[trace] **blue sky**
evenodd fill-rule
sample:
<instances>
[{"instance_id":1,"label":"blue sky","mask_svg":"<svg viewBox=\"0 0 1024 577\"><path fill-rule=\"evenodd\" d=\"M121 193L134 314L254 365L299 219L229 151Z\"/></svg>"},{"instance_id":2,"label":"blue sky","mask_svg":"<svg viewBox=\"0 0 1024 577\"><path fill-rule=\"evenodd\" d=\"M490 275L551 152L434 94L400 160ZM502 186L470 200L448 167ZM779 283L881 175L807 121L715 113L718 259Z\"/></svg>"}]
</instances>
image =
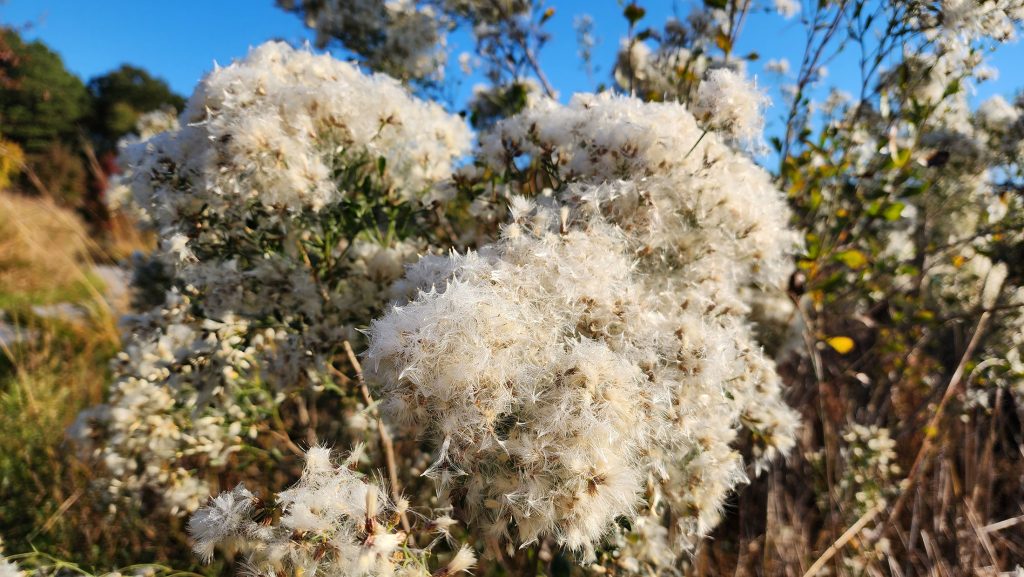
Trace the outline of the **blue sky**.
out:
<instances>
[{"instance_id":1,"label":"blue sky","mask_svg":"<svg viewBox=\"0 0 1024 577\"><path fill-rule=\"evenodd\" d=\"M272 0L0 0L0 23L25 28L27 37L40 39L60 53L69 69L86 79L126 63L136 64L167 80L175 90L186 96L214 61L224 64L245 54L249 47L274 38L299 43L312 37L297 18L276 8ZM550 0L558 10L547 26L553 38L542 54L542 64L564 99L573 92L593 90L597 84L608 81L609 68L626 27L619 0ZM759 70L769 58L787 57L797 67L805 35L797 20L786 21L775 15L753 14L747 23L737 50L742 54L755 50L763 57L750 68L762 85L773 86L778 79ZM1016 44L1004 48L991 60L1000 70L1000 79L979 86L976 102L995 93L1011 94L1024 84L1024 68L1019 65L1024 46ZM572 26L573 16L583 13L592 15L599 41L594 60L600 67L591 78L582 70L577 53L576 35ZM646 0L648 14L642 24L658 25L675 12L685 16L691 3L685 0ZM851 87L856 78L852 51L830 64L828 82ZM473 49L468 35L458 34L451 39L454 54ZM458 98L465 98L471 89L471 79L458 89ZM769 114L770 121L784 113L780 105ZM776 90L772 91L776 102L782 102Z\"/></svg>"}]
</instances>

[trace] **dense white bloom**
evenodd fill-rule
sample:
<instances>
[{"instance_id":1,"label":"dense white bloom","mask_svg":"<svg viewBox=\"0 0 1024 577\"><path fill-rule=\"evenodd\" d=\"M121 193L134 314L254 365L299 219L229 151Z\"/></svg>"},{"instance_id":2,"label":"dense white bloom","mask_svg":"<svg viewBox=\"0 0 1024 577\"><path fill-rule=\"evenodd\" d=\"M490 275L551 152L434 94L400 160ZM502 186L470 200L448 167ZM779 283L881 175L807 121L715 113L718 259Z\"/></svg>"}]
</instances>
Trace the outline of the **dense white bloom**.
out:
<instances>
[{"instance_id":1,"label":"dense white bloom","mask_svg":"<svg viewBox=\"0 0 1024 577\"><path fill-rule=\"evenodd\" d=\"M339 188L337 169L363 159L373 168L378 158L387 158L384 186L403 199L419 198L433 183L449 175L453 161L465 152L469 143L469 130L461 120L444 112L439 105L414 99L394 80L382 75L363 75L356 66L279 43L269 43L253 49L247 58L210 73L196 90L181 117L182 127L128 148L125 153L133 175L131 184L141 204L155 214L161 229L179 216L179 212L201 201L217 212L254 199L267 207L318 209L344 198L351 192Z\"/></svg>"},{"instance_id":2,"label":"dense white bloom","mask_svg":"<svg viewBox=\"0 0 1024 577\"><path fill-rule=\"evenodd\" d=\"M373 340L367 356L369 369L385 388L385 410L400 423L428 429L443 449L430 473L444 485L455 482L468 490L471 521L484 524L500 535L513 520L521 543L552 533L571 549L585 548L606 532L615 517L632 513L642 482L635 463L643 438L642 412L658 410L641 387L641 369L597 339L571 335L575 326L586 326L593 337L618 325L612 303L630 296L629 264L611 231L578 231L563 238L546 230L558 224L553 213L530 213L524 217L545 222L511 224L503 243L482 253L458 257L450 279L371 326ZM504 454L512 458L498 471L492 470ZM498 509L485 504L491 500L503 504ZM590 301L590 314L581 307Z\"/></svg>"},{"instance_id":3,"label":"dense white bloom","mask_svg":"<svg viewBox=\"0 0 1024 577\"><path fill-rule=\"evenodd\" d=\"M784 202L766 174L711 133L705 135L682 104L647 104L624 97L579 95L566 107L547 101L502 122L481 138L481 156L499 171L542 158L561 191L533 199L509 198L511 217L497 241L472 253L426 258L410 268L406 279L421 292L372 324L365 366L369 378L380 387L384 412L410 434L427 435L437 450L427 474L468 513L469 525L522 544L548 537L585 554L614 529L615 517L632 517L642 499L672 509L676 551L690 548L716 524L723 499L746 476L736 445L741 430L756 431L755 467L792 446L796 419L780 400L779 378L751 336L742 289L754 283L776 284L788 275L788 256L797 244Z\"/></svg>"},{"instance_id":4,"label":"dense white bloom","mask_svg":"<svg viewBox=\"0 0 1024 577\"><path fill-rule=\"evenodd\" d=\"M117 145L120 151L167 131L175 131L180 128L176 112L172 109L159 109L142 114L136 122L135 133L122 138ZM137 204L131 189L131 167L122 167L122 173L113 175L105 192L104 199L109 209L113 211L119 210L128 212L137 218L145 220L146 215Z\"/></svg>"},{"instance_id":5,"label":"dense white bloom","mask_svg":"<svg viewBox=\"0 0 1024 577\"><path fill-rule=\"evenodd\" d=\"M232 491L223 493L210 500L209 504L198 511L190 518L188 525L189 532L194 540L194 550L203 561L208 562L212 559L216 545L243 530L243 525L249 521L249 517L255 502L255 496L241 484Z\"/></svg>"},{"instance_id":6,"label":"dense white bloom","mask_svg":"<svg viewBox=\"0 0 1024 577\"><path fill-rule=\"evenodd\" d=\"M17 564L4 559L0 559L0 577L23 577L25 573L19 568Z\"/></svg>"},{"instance_id":7,"label":"dense white bloom","mask_svg":"<svg viewBox=\"0 0 1024 577\"><path fill-rule=\"evenodd\" d=\"M660 76L660 71L651 64L651 49L645 42L623 39L621 43L617 61L612 74L617 84L625 90L634 90L638 87L653 84L656 76Z\"/></svg>"},{"instance_id":8,"label":"dense white bloom","mask_svg":"<svg viewBox=\"0 0 1024 577\"><path fill-rule=\"evenodd\" d=\"M21 570L17 564L17 563L9 560L4 557L2 536L0 538L0 577L24 577L27 572Z\"/></svg>"},{"instance_id":9,"label":"dense white bloom","mask_svg":"<svg viewBox=\"0 0 1024 577\"><path fill-rule=\"evenodd\" d=\"M937 38L948 49L957 48L968 45L972 42L984 38L989 38L1002 42L1012 41L1016 36L1016 26L1024 17L1024 3L1019 0L945 0L922 2L918 0L922 6L921 15L921 24L928 34Z\"/></svg>"},{"instance_id":10,"label":"dense white bloom","mask_svg":"<svg viewBox=\"0 0 1024 577\"><path fill-rule=\"evenodd\" d=\"M275 42L254 49L247 58L212 72L200 84L181 117L181 125L126 148L128 184L161 236L154 262L168 278L156 291L168 291L163 303L126 324L125 351L114 361L114 381L105 404L83 413L73 433L110 474L109 492L118 497L153 492L169 510L180 513L195 509L210 492L209 481L247 441L267 431L265 417L294 392L322 385L343 342L360 338L357 327L364 326L392 296L389 288L402 274L404 265L430 249L426 238L398 239L396 223L380 218L389 211L414 212L432 204L433 185L449 177L454 162L468 146L469 132L464 123L438 106L412 98L393 78L363 75L355 66Z\"/></svg>"},{"instance_id":11,"label":"dense white bloom","mask_svg":"<svg viewBox=\"0 0 1024 577\"><path fill-rule=\"evenodd\" d=\"M195 551L206 560L217 546L232 546L247 554L246 571L251 575L274 576L282 572L314 575L321 574L349 577L387 577L398 574L424 575L425 551L404 548L407 535L396 527L398 517L384 490L366 480L351 468L358 451L342 464L334 464L329 449L314 446L308 451L302 476L294 486L277 494L275 508L281 516L275 518L271 509L257 506L252 494L242 486L213 499L193 516L189 523L189 532L195 540ZM459 550L449 565L452 569L446 576L468 569L474 560L472 550Z\"/></svg>"},{"instance_id":12,"label":"dense white bloom","mask_svg":"<svg viewBox=\"0 0 1024 577\"><path fill-rule=\"evenodd\" d=\"M480 157L496 169L505 170L526 158L542 158L550 163L560 181L595 185L577 195L579 205L599 206L618 226L630 231L638 255L653 252L650 262L662 261L662 250L671 254L660 266L675 266L677 258L683 261L705 253L723 251L732 271L722 277L741 282L750 271L762 285L777 285L784 281L792 264L787 260L800 236L788 228L788 210L766 171L726 145L714 131L705 135L691 113L678 103L648 103L607 94L575 95L566 107L547 100L505 121L480 137Z\"/></svg>"},{"instance_id":13,"label":"dense white bloom","mask_svg":"<svg viewBox=\"0 0 1024 577\"><path fill-rule=\"evenodd\" d=\"M166 508L176 512L192 511L210 494L206 481L193 477L185 463L191 458L202 456L214 464L220 464L239 447L242 420L246 412L233 397L240 385L253 377L256 350L263 346L263 339L246 339L246 324L234 319L217 323L199 323L188 314L189 300L176 293L170 293L165 305L151 312L128 319L126 347L112 362L114 378L108 403L82 412L70 432L107 470L113 479L107 490L114 495L137 494L146 488L158 488Z\"/></svg>"}]
</instances>

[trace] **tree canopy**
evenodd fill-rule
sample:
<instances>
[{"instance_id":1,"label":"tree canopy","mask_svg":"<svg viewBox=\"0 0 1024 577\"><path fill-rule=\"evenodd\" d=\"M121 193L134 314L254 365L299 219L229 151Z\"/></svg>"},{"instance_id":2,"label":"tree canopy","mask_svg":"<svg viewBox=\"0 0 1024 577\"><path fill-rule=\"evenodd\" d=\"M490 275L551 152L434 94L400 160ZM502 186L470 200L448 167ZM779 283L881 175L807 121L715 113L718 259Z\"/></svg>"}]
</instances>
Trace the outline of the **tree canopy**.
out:
<instances>
[{"instance_id":1,"label":"tree canopy","mask_svg":"<svg viewBox=\"0 0 1024 577\"><path fill-rule=\"evenodd\" d=\"M7 79L0 86L0 128L6 138L19 144L29 153L39 152L45 149L55 140L69 140L75 137L76 128L89 111L89 94L81 80L66 69L60 56L39 41L25 42L15 30L0 28L0 37L9 56L0 60L0 77Z\"/></svg>"},{"instance_id":2,"label":"tree canopy","mask_svg":"<svg viewBox=\"0 0 1024 577\"><path fill-rule=\"evenodd\" d=\"M117 140L133 130L140 114L167 106L180 110L185 102L184 98L173 92L165 81L150 74L144 69L128 64L122 64L119 68L89 80L87 87L93 99L92 112L89 121L89 130L101 149L113 149Z\"/></svg>"}]
</instances>

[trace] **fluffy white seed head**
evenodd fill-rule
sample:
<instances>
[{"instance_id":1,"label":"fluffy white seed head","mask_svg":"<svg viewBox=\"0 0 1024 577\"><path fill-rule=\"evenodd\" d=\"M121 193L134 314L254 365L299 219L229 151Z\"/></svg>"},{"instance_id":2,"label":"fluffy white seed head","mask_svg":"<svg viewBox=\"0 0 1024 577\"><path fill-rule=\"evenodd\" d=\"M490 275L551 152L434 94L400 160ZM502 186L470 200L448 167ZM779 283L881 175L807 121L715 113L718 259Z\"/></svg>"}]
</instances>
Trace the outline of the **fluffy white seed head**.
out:
<instances>
[{"instance_id":1,"label":"fluffy white seed head","mask_svg":"<svg viewBox=\"0 0 1024 577\"><path fill-rule=\"evenodd\" d=\"M764 109L770 104L770 100L765 93L756 86L756 81L748 81L735 72L727 68L719 68L709 72L698 88L697 97L693 107L694 112L707 128L723 132L742 144L756 149L763 146Z\"/></svg>"}]
</instances>

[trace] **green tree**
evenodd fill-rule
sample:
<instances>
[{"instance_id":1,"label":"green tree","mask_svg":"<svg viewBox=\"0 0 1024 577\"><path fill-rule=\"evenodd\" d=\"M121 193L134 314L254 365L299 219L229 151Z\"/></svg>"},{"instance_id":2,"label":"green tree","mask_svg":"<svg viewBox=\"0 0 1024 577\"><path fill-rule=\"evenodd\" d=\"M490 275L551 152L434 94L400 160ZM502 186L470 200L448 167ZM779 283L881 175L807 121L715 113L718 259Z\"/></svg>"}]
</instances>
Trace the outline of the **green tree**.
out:
<instances>
[{"instance_id":1,"label":"green tree","mask_svg":"<svg viewBox=\"0 0 1024 577\"><path fill-rule=\"evenodd\" d=\"M119 139L134 129L136 122L141 114L166 106L180 110L186 101L181 96L173 92L164 80L150 75L146 70L128 64L124 64L115 70L88 80L88 90L93 99L93 107L89 122L89 128L100 150L104 151L113 149Z\"/></svg>"},{"instance_id":2,"label":"green tree","mask_svg":"<svg viewBox=\"0 0 1024 577\"><path fill-rule=\"evenodd\" d=\"M38 41L25 42L15 30L4 28L0 30L0 40L10 53L10 58L0 59L0 77L8 80L0 84L0 118L6 138L21 145L29 155L44 151L56 140L73 142L76 137L77 127L89 111L89 95L81 80L67 70L60 56Z\"/></svg>"}]
</instances>

